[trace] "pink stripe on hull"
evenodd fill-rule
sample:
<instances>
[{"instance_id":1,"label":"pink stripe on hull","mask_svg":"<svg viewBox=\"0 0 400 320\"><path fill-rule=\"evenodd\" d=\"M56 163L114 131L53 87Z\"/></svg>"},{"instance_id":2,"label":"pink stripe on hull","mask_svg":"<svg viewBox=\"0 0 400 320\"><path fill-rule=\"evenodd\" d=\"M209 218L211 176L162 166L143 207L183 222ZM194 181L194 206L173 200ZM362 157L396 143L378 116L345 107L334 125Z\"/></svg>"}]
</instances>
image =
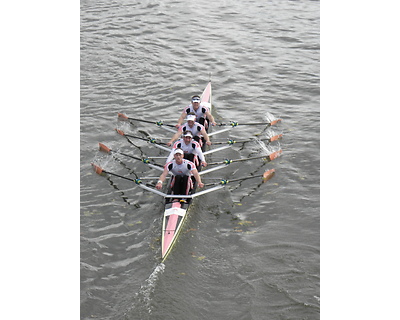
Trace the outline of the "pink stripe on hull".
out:
<instances>
[{"instance_id":1,"label":"pink stripe on hull","mask_svg":"<svg viewBox=\"0 0 400 320\"><path fill-rule=\"evenodd\" d=\"M181 204L178 202L173 202L172 207L173 208L181 208Z\"/></svg>"},{"instance_id":2,"label":"pink stripe on hull","mask_svg":"<svg viewBox=\"0 0 400 320\"><path fill-rule=\"evenodd\" d=\"M164 256L168 249L174 237L177 224L179 217L179 215L175 214L171 214L169 217L164 236L164 246L162 251L162 256ZM175 202L177 203L173 203L172 208L180 208L181 206L179 202Z\"/></svg>"}]
</instances>

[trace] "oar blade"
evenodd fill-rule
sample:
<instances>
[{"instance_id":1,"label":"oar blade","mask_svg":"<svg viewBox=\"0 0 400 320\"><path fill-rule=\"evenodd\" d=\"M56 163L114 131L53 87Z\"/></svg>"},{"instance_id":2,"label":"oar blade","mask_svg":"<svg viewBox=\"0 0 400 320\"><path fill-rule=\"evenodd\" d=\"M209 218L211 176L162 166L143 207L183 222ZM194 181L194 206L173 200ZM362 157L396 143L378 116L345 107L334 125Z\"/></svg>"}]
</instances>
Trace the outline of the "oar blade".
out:
<instances>
[{"instance_id":1,"label":"oar blade","mask_svg":"<svg viewBox=\"0 0 400 320\"><path fill-rule=\"evenodd\" d=\"M111 153L111 149L104 145L105 144L99 143L99 150L106 153Z\"/></svg>"},{"instance_id":2,"label":"oar blade","mask_svg":"<svg viewBox=\"0 0 400 320\"><path fill-rule=\"evenodd\" d=\"M283 134L280 134L276 135L271 138L270 137L270 142L276 141L282 138Z\"/></svg>"},{"instance_id":3,"label":"oar blade","mask_svg":"<svg viewBox=\"0 0 400 320\"><path fill-rule=\"evenodd\" d=\"M119 134L123 136L125 136L125 134L122 130L116 129L114 130Z\"/></svg>"},{"instance_id":4,"label":"oar blade","mask_svg":"<svg viewBox=\"0 0 400 320\"><path fill-rule=\"evenodd\" d=\"M281 119L277 119L270 122L271 127L272 126L276 124L281 121L283 120Z\"/></svg>"},{"instance_id":5,"label":"oar blade","mask_svg":"<svg viewBox=\"0 0 400 320\"><path fill-rule=\"evenodd\" d=\"M94 169L95 172L100 175L103 173L103 169L99 166L92 163L92 165Z\"/></svg>"},{"instance_id":6,"label":"oar blade","mask_svg":"<svg viewBox=\"0 0 400 320\"><path fill-rule=\"evenodd\" d=\"M271 179L275 174L275 169L272 169L265 171L262 177L262 182L264 183Z\"/></svg>"},{"instance_id":7,"label":"oar blade","mask_svg":"<svg viewBox=\"0 0 400 320\"><path fill-rule=\"evenodd\" d=\"M118 114L118 120L124 121L128 121L129 120L127 116L125 114L119 113Z\"/></svg>"},{"instance_id":8,"label":"oar blade","mask_svg":"<svg viewBox=\"0 0 400 320\"><path fill-rule=\"evenodd\" d=\"M269 157L271 161L277 158L281 155L282 151L281 149L277 151L276 151L269 155Z\"/></svg>"}]
</instances>

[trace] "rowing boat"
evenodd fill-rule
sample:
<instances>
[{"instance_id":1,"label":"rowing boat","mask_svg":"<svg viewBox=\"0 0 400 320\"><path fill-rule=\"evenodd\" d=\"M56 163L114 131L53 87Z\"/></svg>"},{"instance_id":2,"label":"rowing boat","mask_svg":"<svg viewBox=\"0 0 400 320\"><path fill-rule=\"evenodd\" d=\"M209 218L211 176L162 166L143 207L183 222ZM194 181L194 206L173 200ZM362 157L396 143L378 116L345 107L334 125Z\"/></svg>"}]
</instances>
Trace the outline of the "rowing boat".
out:
<instances>
[{"instance_id":1,"label":"rowing boat","mask_svg":"<svg viewBox=\"0 0 400 320\"><path fill-rule=\"evenodd\" d=\"M156 189L152 186L144 184L141 179L133 179L126 177L104 170L98 165L92 164L96 173L113 175L136 183L141 188L161 196L165 199L162 221L161 254L161 258L163 263L171 252L183 228L183 226L189 215L189 209L194 198L224 188L228 182L241 181L258 177L252 176L229 180L222 180L212 187L197 192L196 187L196 181L194 181L194 188L186 195L175 195L171 194L171 188L168 187L166 193ZM271 161L280 156L282 149L269 154L250 158L231 160L226 159L223 161L211 163L207 165L213 167L202 170L198 167L199 174L202 175L221 169L234 162L245 161L253 159L264 159L264 161ZM148 158L141 158L118 151L112 150L99 142L99 149L104 152L111 153L115 153L135 159L147 164L152 168L163 171L163 166L156 163L152 163ZM126 134L122 131L116 129L117 133L124 136L128 139L135 138L144 140L165 151L172 150L156 139L150 138L145 138ZM206 105L212 113L212 105L211 101L212 97L211 80L205 88L201 96L201 101L202 105ZM204 150L207 145L203 145L204 156L214 152L218 152L230 147L235 143L244 143L251 140L236 141L232 140L228 140L225 146ZM238 126L238 122L233 121L225 128L207 134L211 136L230 130ZM118 112L118 119L125 121L140 121L149 123L155 123L147 120L132 118ZM176 128L172 125L165 124L161 121L157 121L155 124L161 128L174 133L176 132ZM262 176L262 182L266 182L273 177L275 173L275 169L271 169L264 172ZM280 121L280 119L273 119L267 123L261 123L268 126L274 125ZM269 142L280 139L282 135L280 134L269 138ZM243 125L259 125L260 123L248 123ZM181 201L174 201L177 197ZM221 126L227 124L218 124Z\"/></svg>"},{"instance_id":2,"label":"rowing boat","mask_svg":"<svg viewBox=\"0 0 400 320\"><path fill-rule=\"evenodd\" d=\"M183 227L184 223L187 218L190 205L192 202L192 198L187 198L186 201L175 202L171 201L171 198L166 198L165 205L165 210L163 215L162 228L162 237L161 241L162 255L162 260L164 261L172 250L173 246L177 239ZM211 82L209 82L203 92L201 96L201 103L206 104L209 108L211 113L212 104L211 106ZM194 187L190 194L194 194L196 190L196 182L194 182ZM201 167L197 169L200 171Z\"/></svg>"}]
</instances>

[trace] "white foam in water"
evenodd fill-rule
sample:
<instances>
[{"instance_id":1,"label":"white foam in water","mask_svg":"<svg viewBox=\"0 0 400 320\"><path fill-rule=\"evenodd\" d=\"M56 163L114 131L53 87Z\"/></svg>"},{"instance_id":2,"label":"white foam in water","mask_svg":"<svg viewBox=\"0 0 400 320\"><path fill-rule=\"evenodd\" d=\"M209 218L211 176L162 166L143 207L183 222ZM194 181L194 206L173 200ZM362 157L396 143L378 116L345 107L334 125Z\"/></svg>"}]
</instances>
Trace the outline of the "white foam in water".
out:
<instances>
[{"instance_id":1,"label":"white foam in water","mask_svg":"<svg viewBox=\"0 0 400 320\"><path fill-rule=\"evenodd\" d=\"M269 139L270 139L278 134L273 130L270 128L268 128L265 132L265 137Z\"/></svg>"},{"instance_id":2,"label":"white foam in water","mask_svg":"<svg viewBox=\"0 0 400 320\"><path fill-rule=\"evenodd\" d=\"M259 140L255 140L256 145L255 145L252 149L253 152L263 154L264 152L266 156L267 156L281 149L279 142L275 145L266 144L264 141Z\"/></svg>"},{"instance_id":3,"label":"white foam in water","mask_svg":"<svg viewBox=\"0 0 400 320\"><path fill-rule=\"evenodd\" d=\"M271 122L275 120L277 120L277 118L269 112L266 112L265 117L264 115L264 119L268 122Z\"/></svg>"},{"instance_id":4,"label":"white foam in water","mask_svg":"<svg viewBox=\"0 0 400 320\"><path fill-rule=\"evenodd\" d=\"M165 264L161 263L154 269L154 270L147 280L146 280L144 285L142 285L140 291L143 295L144 300L149 307L150 300L150 296L154 290L157 280L159 275L163 273L165 269Z\"/></svg>"},{"instance_id":5,"label":"white foam in water","mask_svg":"<svg viewBox=\"0 0 400 320\"><path fill-rule=\"evenodd\" d=\"M141 308L145 307L146 308L148 313L150 314L152 310L151 309L151 296L154 292L157 281L160 275L164 272L165 268L165 264L161 263L159 264L158 264L154 270L141 286L139 291L136 295L136 300L140 302L140 306ZM130 311L136 308L138 306L133 305L125 314L126 314Z\"/></svg>"}]
</instances>

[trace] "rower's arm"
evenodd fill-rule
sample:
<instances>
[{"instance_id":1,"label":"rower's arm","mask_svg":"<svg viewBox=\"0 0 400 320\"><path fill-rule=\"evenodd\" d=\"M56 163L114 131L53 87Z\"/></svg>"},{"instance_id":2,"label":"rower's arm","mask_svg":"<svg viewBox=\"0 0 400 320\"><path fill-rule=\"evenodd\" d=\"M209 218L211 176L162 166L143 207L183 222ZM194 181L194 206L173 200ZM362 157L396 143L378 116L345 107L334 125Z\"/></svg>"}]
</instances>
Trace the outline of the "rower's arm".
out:
<instances>
[{"instance_id":1,"label":"rower's arm","mask_svg":"<svg viewBox=\"0 0 400 320\"><path fill-rule=\"evenodd\" d=\"M182 131L178 129L178 130L167 144L168 146L172 145L173 142L177 140L182 133Z\"/></svg>"},{"instance_id":2,"label":"rower's arm","mask_svg":"<svg viewBox=\"0 0 400 320\"><path fill-rule=\"evenodd\" d=\"M205 113L208 119L210 120L213 125L216 125L215 119L214 118L210 112L208 111Z\"/></svg>"},{"instance_id":3,"label":"rower's arm","mask_svg":"<svg viewBox=\"0 0 400 320\"><path fill-rule=\"evenodd\" d=\"M196 180L199 187L202 188L204 185L201 180L201 178L199 174L197 169L194 169L191 171Z\"/></svg>"},{"instance_id":4,"label":"rower's arm","mask_svg":"<svg viewBox=\"0 0 400 320\"><path fill-rule=\"evenodd\" d=\"M195 152L199 158L202 162L205 162L205 158L203 153L200 147L201 146L196 146L195 150L194 148Z\"/></svg>"},{"instance_id":5,"label":"rower's arm","mask_svg":"<svg viewBox=\"0 0 400 320\"><path fill-rule=\"evenodd\" d=\"M163 183L165 180L168 174L168 169L166 168L164 168L164 170L162 174L160 176L158 181L156 185L156 189L162 189Z\"/></svg>"},{"instance_id":6,"label":"rower's arm","mask_svg":"<svg viewBox=\"0 0 400 320\"><path fill-rule=\"evenodd\" d=\"M201 133L205 139L206 140L206 144L209 145L211 145L211 142L209 137L206 131L205 130L204 128L201 132Z\"/></svg>"},{"instance_id":7,"label":"rower's arm","mask_svg":"<svg viewBox=\"0 0 400 320\"><path fill-rule=\"evenodd\" d=\"M187 114L185 110L184 110L181 115L179 119L178 120L177 125L176 123L175 127L179 128L182 124Z\"/></svg>"},{"instance_id":8,"label":"rower's arm","mask_svg":"<svg viewBox=\"0 0 400 320\"><path fill-rule=\"evenodd\" d=\"M169 155L166 160L166 164L167 163L173 160L173 157L175 149L172 149Z\"/></svg>"}]
</instances>

